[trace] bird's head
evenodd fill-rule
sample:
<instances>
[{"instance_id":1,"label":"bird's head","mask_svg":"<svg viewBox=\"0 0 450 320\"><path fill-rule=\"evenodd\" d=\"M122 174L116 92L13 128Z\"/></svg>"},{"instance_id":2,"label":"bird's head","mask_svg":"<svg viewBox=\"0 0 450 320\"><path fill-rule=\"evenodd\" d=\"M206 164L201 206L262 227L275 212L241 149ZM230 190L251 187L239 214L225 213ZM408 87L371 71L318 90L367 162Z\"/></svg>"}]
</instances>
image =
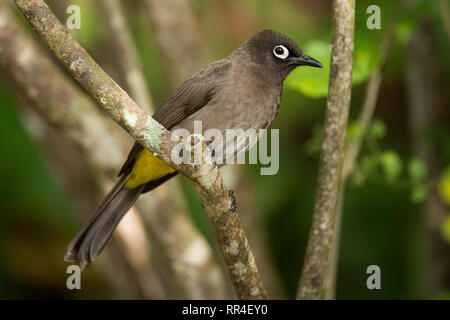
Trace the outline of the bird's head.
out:
<instances>
[{"instance_id":1,"label":"bird's head","mask_svg":"<svg viewBox=\"0 0 450 320\"><path fill-rule=\"evenodd\" d=\"M263 30L257 34L244 44L238 51L241 55L244 54L250 61L249 63L262 70L268 75L277 76L278 80L284 81L285 77L295 68L303 65L322 68L322 64L313 58L306 55L292 39L278 32L270 30Z\"/></svg>"}]
</instances>

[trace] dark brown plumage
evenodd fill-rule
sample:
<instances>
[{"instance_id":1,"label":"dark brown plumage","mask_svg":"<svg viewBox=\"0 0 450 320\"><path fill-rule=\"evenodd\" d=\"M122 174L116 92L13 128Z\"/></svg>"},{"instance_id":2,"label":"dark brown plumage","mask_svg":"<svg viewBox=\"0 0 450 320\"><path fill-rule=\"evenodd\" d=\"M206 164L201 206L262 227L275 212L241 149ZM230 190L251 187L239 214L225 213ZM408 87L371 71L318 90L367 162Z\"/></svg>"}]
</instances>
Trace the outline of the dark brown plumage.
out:
<instances>
[{"instance_id":1,"label":"dark brown plumage","mask_svg":"<svg viewBox=\"0 0 450 320\"><path fill-rule=\"evenodd\" d=\"M269 30L264 30L256 35L224 59L209 64L187 79L154 114L153 118L169 130L186 129L190 132L194 132L194 121L201 121L203 134L206 130L214 128L225 134L226 129L266 129L274 119L278 111L281 99L283 83L287 75L296 67L302 65L321 67L319 62L303 54L295 42L282 34ZM138 156L145 149L136 142L119 173L119 181L66 249L65 260L76 261L83 269L99 254L123 216L141 193L150 191L176 174L175 171L131 189L126 187L126 183L135 165ZM238 145L240 153L248 150L259 137L251 141L245 141ZM210 147L214 150L219 146L215 140Z\"/></svg>"}]
</instances>

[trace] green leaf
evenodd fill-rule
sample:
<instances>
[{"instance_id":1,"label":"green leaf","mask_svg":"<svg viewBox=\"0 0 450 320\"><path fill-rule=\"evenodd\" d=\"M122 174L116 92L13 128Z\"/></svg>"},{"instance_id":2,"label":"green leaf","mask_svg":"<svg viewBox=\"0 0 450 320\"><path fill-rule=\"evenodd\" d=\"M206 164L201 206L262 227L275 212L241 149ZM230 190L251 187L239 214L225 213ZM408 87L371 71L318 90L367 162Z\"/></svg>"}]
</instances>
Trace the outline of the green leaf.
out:
<instances>
[{"instance_id":1,"label":"green leaf","mask_svg":"<svg viewBox=\"0 0 450 320\"><path fill-rule=\"evenodd\" d=\"M393 181L398 178L402 170L402 163L400 158L395 151L385 151L381 156L380 162L383 169L383 171L387 180L392 182Z\"/></svg>"},{"instance_id":2,"label":"green leaf","mask_svg":"<svg viewBox=\"0 0 450 320\"><path fill-rule=\"evenodd\" d=\"M308 55L316 59L322 63L324 69L307 67L300 67L295 69L286 80L286 86L298 91L307 96L317 98L326 96L328 92L331 54L331 47L329 42L324 40L313 40L302 45L303 52ZM362 39L355 43L354 61L352 83L360 83L364 81L370 76L378 62L378 42Z\"/></svg>"},{"instance_id":3,"label":"green leaf","mask_svg":"<svg viewBox=\"0 0 450 320\"><path fill-rule=\"evenodd\" d=\"M363 129L360 124L356 121L353 121L349 123L347 131L347 139L350 140L355 140L361 138L363 135Z\"/></svg>"},{"instance_id":4,"label":"green leaf","mask_svg":"<svg viewBox=\"0 0 450 320\"><path fill-rule=\"evenodd\" d=\"M380 119L375 119L374 121L373 119L369 132L369 136L375 139L379 139L383 138L386 134L387 131L386 126L383 121L379 120Z\"/></svg>"},{"instance_id":5,"label":"green leaf","mask_svg":"<svg viewBox=\"0 0 450 320\"><path fill-rule=\"evenodd\" d=\"M408 43L411 37L413 31L414 23L415 22L410 19L404 19L398 23L396 30L396 36L399 41L404 44Z\"/></svg>"},{"instance_id":6,"label":"green leaf","mask_svg":"<svg viewBox=\"0 0 450 320\"><path fill-rule=\"evenodd\" d=\"M428 189L427 186L423 185L418 185L413 188L413 189L410 196L411 202L418 204L419 203L423 202L426 198L428 193Z\"/></svg>"},{"instance_id":7,"label":"green leaf","mask_svg":"<svg viewBox=\"0 0 450 320\"><path fill-rule=\"evenodd\" d=\"M424 180L427 174L427 167L423 160L419 158L413 158L409 160L408 167L408 172L409 176L411 179L412 183L416 184Z\"/></svg>"},{"instance_id":8,"label":"green leaf","mask_svg":"<svg viewBox=\"0 0 450 320\"><path fill-rule=\"evenodd\" d=\"M305 53L310 56L321 62L324 68L324 69L307 67L300 67L295 69L286 80L286 85L295 90L299 91L305 95L316 98L327 96L329 77L330 61L331 51L329 43L324 41L314 40L305 44L302 48Z\"/></svg>"},{"instance_id":9,"label":"green leaf","mask_svg":"<svg viewBox=\"0 0 450 320\"><path fill-rule=\"evenodd\" d=\"M314 126L311 139L308 140L305 144L306 150L309 155L314 155L320 153L322 143L324 135L324 130L323 126L319 125L315 125L317 126Z\"/></svg>"},{"instance_id":10,"label":"green leaf","mask_svg":"<svg viewBox=\"0 0 450 320\"><path fill-rule=\"evenodd\" d=\"M378 164L378 162L377 158L372 156L366 155L367 156L363 156L361 162L359 171L360 175L357 180L354 181L357 183L362 183L364 179L372 173L376 168Z\"/></svg>"}]
</instances>

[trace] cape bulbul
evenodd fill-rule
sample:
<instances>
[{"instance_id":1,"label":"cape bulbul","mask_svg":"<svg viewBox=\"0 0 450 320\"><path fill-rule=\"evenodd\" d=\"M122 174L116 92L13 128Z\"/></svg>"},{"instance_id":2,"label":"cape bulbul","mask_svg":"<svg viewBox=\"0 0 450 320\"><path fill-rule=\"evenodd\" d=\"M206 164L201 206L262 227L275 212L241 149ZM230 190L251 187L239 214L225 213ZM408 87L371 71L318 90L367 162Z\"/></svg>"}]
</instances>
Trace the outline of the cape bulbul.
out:
<instances>
[{"instance_id":1,"label":"cape bulbul","mask_svg":"<svg viewBox=\"0 0 450 320\"><path fill-rule=\"evenodd\" d=\"M274 119L279 109L281 99L283 83L288 74L297 66L306 65L316 67L323 67L319 62L303 53L294 41L279 33L269 30L263 30L233 52L225 59L210 63L186 80L154 114L153 118L169 130L184 128L193 133L194 121L201 121L202 130L216 129L225 134L226 129L256 129L266 129ZM77 262L83 269L98 256L122 218L141 194L149 191L176 175L175 171L139 144L135 143L118 175L119 180L68 246L65 253L65 260ZM246 151L256 140L247 144L238 144L239 151Z\"/></svg>"}]
</instances>

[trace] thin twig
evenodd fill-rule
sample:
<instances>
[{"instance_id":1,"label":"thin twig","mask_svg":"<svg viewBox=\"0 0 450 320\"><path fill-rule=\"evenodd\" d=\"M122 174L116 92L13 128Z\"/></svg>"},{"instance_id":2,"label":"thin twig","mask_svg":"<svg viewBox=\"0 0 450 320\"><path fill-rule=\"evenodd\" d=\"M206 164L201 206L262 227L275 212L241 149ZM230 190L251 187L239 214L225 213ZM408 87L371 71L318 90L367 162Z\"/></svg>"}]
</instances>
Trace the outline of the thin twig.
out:
<instances>
[{"instance_id":1,"label":"thin twig","mask_svg":"<svg viewBox=\"0 0 450 320\"><path fill-rule=\"evenodd\" d=\"M330 256L341 180L342 166L344 154L344 144L350 103L352 84L353 49L355 4L354 0L334 0L332 11L333 18L332 49L331 59L330 82L325 123L325 133L319 167L319 173L312 226L308 242L305 259L297 295L297 299L322 299L324 295L324 282L330 261Z\"/></svg>"},{"instance_id":2,"label":"thin twig","mask_svg":"<svg viewBox=\"0 0 450 320\"><path fill-rule=\"evenodd\" d=\"M233 199L225 186L218 170L212 162L208 152L202 152L202 161L200 165L188 164L179 164L172 162L171 151L179 142L178 138L142 110L98 65L78 43L73 39L68 31L57 19L46 4L41 0L15 0L16 4L30 23L55 55L75 79L96 101L119 124L136 140L166 163L182 174L189 178L195 185L202 201L207 210L225 261L227 265L237 296L242 299L262 299L267 298L267 294L263 286L246 238L237 214L226 214L230 209Z\"/></svg>"}]
</instances>

